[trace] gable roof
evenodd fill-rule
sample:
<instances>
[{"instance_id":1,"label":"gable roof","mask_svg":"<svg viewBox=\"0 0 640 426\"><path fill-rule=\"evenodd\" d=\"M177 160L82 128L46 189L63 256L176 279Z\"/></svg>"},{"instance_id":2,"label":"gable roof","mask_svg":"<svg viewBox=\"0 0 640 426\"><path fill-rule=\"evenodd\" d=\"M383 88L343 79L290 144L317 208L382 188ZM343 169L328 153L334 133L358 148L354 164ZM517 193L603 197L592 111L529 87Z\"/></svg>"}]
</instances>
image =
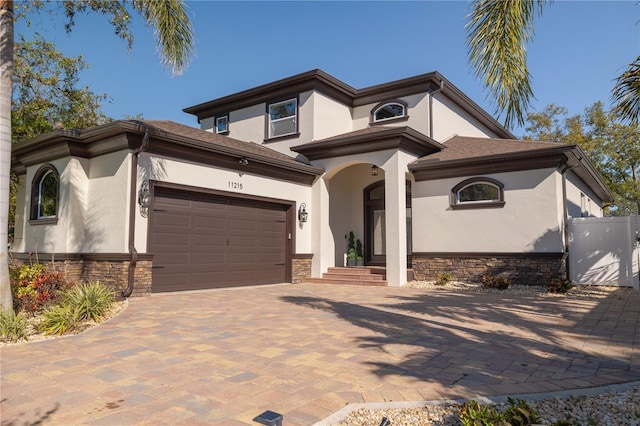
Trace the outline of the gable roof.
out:
<instances>
[{"instance_id":1,"label":"gable roof","mask_svg":"<svg viewBox=\"0 0 640 426\"><path fill-rule=\"evenodd\" d=\"M149 145L146 151L153 153L231 169L246 173L253 173L307 184L311 184L315 178L323 173L323 169L300 162L293 158L256 143L241 141L170 121L136 120L121 120L82 130L56 130L16 144L12 148L12 168L18 173L24 173L27 166L42 163L69 156L88 158L123 150L134 150L141 147L145 132L149 131ZM242 158L249 160L249 164L243 166L238 162Z\"/></svg>"},{"instance_id":2,"label":"gable roof","mask_svg":"<svg viewBox=\"0 0 640 426\"><path fill-rule=\"evenodd\" d=\"M419 156L427 155L445 148L443 145L410 127L382 126L375 126L292 147L292 151L300 153L312 161L318 159L357 154L388 149L398 149Z\"/></svg>"},{"instance_id":3,"label":"gable roof","mask_svg":"<svg viewBox=\"0 0 640 426\"><path fill-rule=\"evenodd\" d=\"M564 166L571 170L605 202L614 202L613 194L597 171L590 162L585 154L577 145L552 142L515 140L516 139L497 139L455 136L444 142L445 149L420 158L408 166L418 181L483 174L546 168L556 168Z\"/></svg>"},{"instance_id":4,"label":"gable roof","mask_svg":"<svg viewBox=\"0 0 640 426\"><path fill-rule=\"evenodd\" d=\"M315 90L324 94L348 106L353 107L370 103L374 103L418 93L439 91L459 107L488 128L499 137L510 138L516 138L513 134L439 73L433 72L381 84L359 89L355 88L319 69L309 71L216 99L183 109L184 112L197 116L198 120L222 114L226 114L231 111L266 102L280 97L289 96L306 91Z\"/></svg>"}]
</instances>

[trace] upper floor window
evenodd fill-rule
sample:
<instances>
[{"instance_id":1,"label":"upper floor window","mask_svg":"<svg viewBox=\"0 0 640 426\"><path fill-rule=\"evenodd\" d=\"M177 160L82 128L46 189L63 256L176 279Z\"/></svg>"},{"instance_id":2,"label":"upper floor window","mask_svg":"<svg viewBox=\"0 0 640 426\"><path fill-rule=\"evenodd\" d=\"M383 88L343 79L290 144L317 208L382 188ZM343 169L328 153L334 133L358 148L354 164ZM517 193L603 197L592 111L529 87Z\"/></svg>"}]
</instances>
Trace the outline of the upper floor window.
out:
<instances>
[{"instance_id":1,"label":"upper floor window","mask_svg":"<svg viewBox=\"0 0 640 426\"><path fill-rule=\"evenodd\" d=\"M387 121L395 119L406 118L407 116L407 105L405 102L398 100L394 101L378 104L372 111L372 122L375 123Z\"/></svg>"},{"instance_id":2,"label":"upper floor window","mask_svg":"<svg viewBox=\"0 0 640 426\"><path fill-rule=\"evenodd\" d=\"M452 189L451 199L451 208L472 208L495 207L501 207L505 204L504 199L504 187L502 183L494 179L488 178L472 178L461 182Z\"/></svg>"},{"instance_id":3,"label":"upper floor window","mask_svg":"<svg viewBox=\"0 0 640 426\"><path fill-rule=\"evenodd\" d=\"M57 217L57 213L59 190L59 177L58 173L54 167L50 165L46 165L39 169L32 182L31 199L31 220L52 219Z\"/></svg>"},{"instance_id":4,"label":"upper floor window","mask_svg":"<svg viewBox=\"0 0 640 426\"><path fill-rule=\"evenodd\" d=\"M297 121L298 110L297 105L297 98L293 98L284 101L272 103L268 105L268 138L272 138L294 134L298 132Z\"/></svg>"},{"instance_id":5,"label":"upper floor window","mask_svg":"<svg viewBox=\"0 0 640 426\"><path fill-rule=\"evenodd\" d=\"M216 133L220 134L224 134L229 132L229 128L228 117L226 114L225 116L221 116L216 118L215 122L216 126Z\"/></svg>"}]
</instances>

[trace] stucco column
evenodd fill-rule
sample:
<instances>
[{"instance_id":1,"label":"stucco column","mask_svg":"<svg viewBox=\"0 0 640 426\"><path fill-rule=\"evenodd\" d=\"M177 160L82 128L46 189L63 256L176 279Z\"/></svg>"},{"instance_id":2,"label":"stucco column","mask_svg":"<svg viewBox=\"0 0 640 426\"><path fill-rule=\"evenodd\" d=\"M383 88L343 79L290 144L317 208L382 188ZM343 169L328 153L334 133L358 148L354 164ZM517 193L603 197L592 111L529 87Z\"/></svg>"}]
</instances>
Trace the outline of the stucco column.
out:
<instances>
[{"instance_id":1,"label":"stucco column","mask_svg":"<svg viewBox=\"0 0 640 426\"><path fill-rule=\"evenodd\" d=\"M312 263L312 277L321 277L323 272L327 271L328 267L334 266L334 245L329 222L330 209L329 208L329 183L324 178L320 178L314 184L312 190L312 208L309 213L311 219L312 233L312 243L311 245L313 254Z\"/></svg>"},{"instance_id":2,"label":"stucco column","mask_svg":"<svg viewBox=\"0 0 640 426\"><path fill-rule=\"evenodd\" d=\"M386 274L389 285L394 286L403 286L407 281L406 263L407 259L406 224L406 192L405 175L406 163L401 161L400 152L395 152L391 158L384 163L383 168L385 172L385 206L386 248Z\"/></svg>"}]
</instances>

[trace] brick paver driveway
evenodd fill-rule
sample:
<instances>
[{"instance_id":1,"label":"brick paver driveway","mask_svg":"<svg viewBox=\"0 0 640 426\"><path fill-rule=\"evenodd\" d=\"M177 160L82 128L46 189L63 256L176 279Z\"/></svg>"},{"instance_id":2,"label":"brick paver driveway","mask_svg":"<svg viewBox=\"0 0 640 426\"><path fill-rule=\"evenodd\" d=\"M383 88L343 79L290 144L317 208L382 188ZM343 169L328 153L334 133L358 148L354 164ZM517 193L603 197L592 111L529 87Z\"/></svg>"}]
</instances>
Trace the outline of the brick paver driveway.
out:
<instances>
[{"instance_id":1,"label":"brick paver driveway","mask_svg":"<svg viewBox=\"0 0 640 426\"><path fill-rule=\"evenodd\" d=\"M127 310L109 322L75 337L1 348L1 411L3 425L40 421L45 424L94 424L115 425L138 424L254 424L252 418L267 408L284 414L285 425L310 425L351 402L424 400L553 391L640 380L640 291L623 298L616 294L600 300L575 300L560 298L511 296L413 289L328 286L305 284L166 294L131 299Z\"/></svg>"}]
</instances>

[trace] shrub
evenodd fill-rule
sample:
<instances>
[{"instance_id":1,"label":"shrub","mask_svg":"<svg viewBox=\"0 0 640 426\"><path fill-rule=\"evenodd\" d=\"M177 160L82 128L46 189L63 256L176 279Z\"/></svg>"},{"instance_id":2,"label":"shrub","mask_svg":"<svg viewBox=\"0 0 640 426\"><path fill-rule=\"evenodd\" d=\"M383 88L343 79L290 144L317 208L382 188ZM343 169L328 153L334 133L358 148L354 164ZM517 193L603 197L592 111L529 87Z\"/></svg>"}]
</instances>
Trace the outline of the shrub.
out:
<instances>
[{"instance_id":1,"label":"shrub","mask_svg":"<svg viewBox=\"0 0 640 426\"><path fill-rule=\"evenodd\" d=\"M64 294L64 302L70 306L76 313L80 320L88 320L99 321L103 316L111 307L115 300L113 292L110 287L104 285L99 282L92 282L92 283L76 285Z\"/></svg>"},{"instance_id":2,"label":"shrub","mask_svg":"<svg viewBox=\"0 0 640 426\"><path fill-rule=\"evenodd\" d=\"M27 322L21 312L17 314L11 310L0 311L0 338L4 341L15 342L22 339L28 340L27 329Z\"/></svg>"},{"instance_id":3,"label":"shrub","mask_svg":"<svg viewBox=\"0 0 640 426\"><path fill-rule=\"evenodd\" d=\"M40 264L32 265L23 265L16 267L10 267L10 279L15 308L19 311L24 311L30 313L40 312L45 308L55 303L60 299L61 291L65 290L69 288L69 284L61 272L51 272L45 271L44 266Z\"/></svg>"},{"instance_id":4,"label":"shrub","mask_svg":"<svg viewBox=\"0 0 640 426\"><path fill-rule=\"evenodd\" d=\"M73 309L70 305L65 303L65 304L53 306L46 309L43 314L43 320L39 325L39 329L48 335L55 334L63 334L76 328L80 324L81 320L77 311Z\"/></svg>"},{"instance_id":5,"label":"shrub","mask_svg":"<svg viewBox=\"0 0 640 426\"><path fill-rule=\"evenodd\" d=\"M460 415L460 421L463 426L495 426L503 423L501 420L499 413L488 405L483 405L473 400L471 400L458 407L457 408Z\"/></svg>"},{"instance_id":6,"label":"shrub","mask_svg":"<svg viewBox=\"0 0 640 426\"><path fill-rule=\"evenodd\" d=\"M441 272L435 274L435 283L438 285L445 285L451 281L452 277L451 273L449 272Z\"/></svg>"},{"instance_id":7,"label":"shrub","mask_svg":"<svg viewBox=\"0 0 640 426\"><path fill-rule=\"evenodd\" d=\"M571 289L575 287L570 280L566 279L554 279L545 285L546 292L551 293L559 293L564 294L568 293Z\"/></svg>"},{"instance_id":8,"label":"shrub","mask_svg":"<svg viewBox=\"0 0 640 426\"><path fill-rule=\"evenodd\" d=\"M482 278L482 287L487 288L493 288L503 290L509 288L510 282L508 278L500 276L488 275L483 275Z\"/></svg>"},{"instance_id":9,"label":"shrub","mask_svg":"<svg viewBox=\"0 0 640 426\"><path fill-rule=\"evenodd\" d=\"M508 400L510 407L505 410L502 415L507 424L514 426L526 426L538 423L541 421L537 416L537 412L530 407L527 402L519 399L508 398Z\"/></svg>"},{"instance_id":10,"label":"shrub","mask_svg":"<svg viewBox=\"0 0 640 426\"><path fill-rule=\"evenodd\" d=\"M501 412L493 408L489 405L483 405L473 400L457 407L460 415L460 421L463 426L527 426L540 422L536 412L529 406L527 402L519 399L508 398L509 406L507 409Z\"/></svg>"}]
</instances>

